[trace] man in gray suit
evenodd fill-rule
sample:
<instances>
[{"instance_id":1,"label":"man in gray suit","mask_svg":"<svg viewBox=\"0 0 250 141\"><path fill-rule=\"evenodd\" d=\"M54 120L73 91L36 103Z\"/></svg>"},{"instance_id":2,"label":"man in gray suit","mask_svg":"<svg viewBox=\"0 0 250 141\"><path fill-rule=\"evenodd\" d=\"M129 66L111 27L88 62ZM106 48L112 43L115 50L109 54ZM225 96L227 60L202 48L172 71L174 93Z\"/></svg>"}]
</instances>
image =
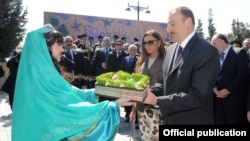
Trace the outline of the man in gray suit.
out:
<instances>
[{"instance_id":1,"label":"man in gray suit","mask_svg":"<svg viewBox=\"0 0 250 141\"><path fill-rule=\"evenodd\" d=\"M217 50L210 43L203 39L194 31L195 21L193 13L188 7L179 7L169 12L167 31L171 34L172 39L177 42L166 48L166 54L163 65L163 78L161 83L157 83L153 88L147 88L147 96L144 101L144 103L159 106L163 117L163 123L166 124L185 125L190 124L195 125L193 124L199 125L214 124L213 97L213 91L212 91L219 73L219 55ZM159 96L163 94L163 96Z\"/></svg>"}]
</instances>

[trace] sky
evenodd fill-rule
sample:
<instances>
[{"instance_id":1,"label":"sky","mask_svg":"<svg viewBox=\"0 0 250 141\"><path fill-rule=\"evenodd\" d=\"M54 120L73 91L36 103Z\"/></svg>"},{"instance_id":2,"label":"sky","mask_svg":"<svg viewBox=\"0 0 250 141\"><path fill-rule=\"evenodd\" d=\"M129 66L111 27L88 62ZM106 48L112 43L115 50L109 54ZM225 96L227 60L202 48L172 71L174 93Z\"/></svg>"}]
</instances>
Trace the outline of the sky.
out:
<instances>
[{"instance_id":1,"label":"sky","mask_svg":"<svg viewBox=\"0 0 250 141\"><path fill-rule=\"evenodd\" d=\"M203 31L207 37L208 33L207 31L208 21L208 9L211 8L213 12L214 18L214 23L216 28L216 32L219 33L226 34L231 32L231 28L232 20L235 19L241 22L246 23L250 23L250 0L139 0L139 7L145 7L149 6L150 14L145 14L146 10L139 12L139 21L147 21L167 23L168 12L175 8L179 6L187 6L193 11L195 18L196 23L199 18L203 24ZM115 18L134 20L137 20L137 11L131 9L131 11L124 11L128 7L128 3L133 6L138 6L138 0L35 0L23 0L23 4L24 8L28 8L28 14L27 16L28 22L25 27L28 32L38 28L42 27L44 23L44 12L55 12L73 14L89 16L93 16Z\"/></svg>"}]
</instances>

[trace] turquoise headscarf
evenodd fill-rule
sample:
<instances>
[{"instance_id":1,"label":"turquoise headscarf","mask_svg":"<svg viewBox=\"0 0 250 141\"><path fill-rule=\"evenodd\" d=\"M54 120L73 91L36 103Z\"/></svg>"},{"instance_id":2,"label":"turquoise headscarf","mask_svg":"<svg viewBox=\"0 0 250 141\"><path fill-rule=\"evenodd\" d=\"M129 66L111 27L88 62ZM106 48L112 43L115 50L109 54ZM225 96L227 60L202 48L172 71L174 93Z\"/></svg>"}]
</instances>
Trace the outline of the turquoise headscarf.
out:
<instances>
[{"instance_id":1,"label":"turquoise headscarf","mask_svg":"<svg viewBox=\"0 0 250 141\"><path fill-rule=\"evenodd\" d=\"M12 120L12 141L46 141L73 140L96 141L109 141L113 140L120 122L120 113L118 104L115 102L111 102L105 101L100 103L96 103L95 89L83 90L79 89L69 84L61 75L57 70L54 65L50 55L48 49L43 33L51 32L53 29L51 25L46 25L41 28L28 33L27 37L26 37L18 70L15 91Z\"/></svg>"}]
</instances>

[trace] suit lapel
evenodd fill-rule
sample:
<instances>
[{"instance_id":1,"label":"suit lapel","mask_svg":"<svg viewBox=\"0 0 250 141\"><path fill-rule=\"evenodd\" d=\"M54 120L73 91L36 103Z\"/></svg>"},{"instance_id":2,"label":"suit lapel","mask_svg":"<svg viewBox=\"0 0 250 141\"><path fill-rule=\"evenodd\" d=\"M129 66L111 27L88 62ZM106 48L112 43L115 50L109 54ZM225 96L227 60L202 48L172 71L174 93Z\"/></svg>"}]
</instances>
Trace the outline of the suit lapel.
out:
<instances>
[{"instance_id":1,"label":"suit lapel","mask_svg":"<svg viewBox=\"0 0 250 141\"><path fill-rule=\"evenodd\" d=\"M230 64L231 57L233 56L234 52L233 48L231 47L228 52L224 59L223 64L221 69L221 73L224 69L223 70L224 67L225 66L229 63Z\"/></svg>"},{"instance_id":2,"label":"suit lapel","mask_svg":"<svg viewBox=\"0 0 250 141\"><path fill-rule=\"evenodd\" d=\"M172 45L173 46L167 48L166 52L166 56L163 63L163 70L164 76L169 76L172 71L174 66L174 61L173 63L175 51L178 45L179 44L176 44Z\"/></svg>"},{"instance_id":3,"label":"suit lapel","mask_svg":"<svg viewBox=\"0 0 250 141\"><path fill-rule=\"evenodd\" d=\"M149 72L147 73L152 72L153 72L157 69L154 68L157 68L161 65L158 65L162 63L162 58L159 56L158 56L153 63L149 69L145 69ZM148 59L147 62L146 61L145 65L148 66ZM144 66L144 68L145 68L145 67Z\"/></svg>"},{"instance_id":4,"label":"suit lapel","mask_svg":"<svg viewBox=\"0 0 250 141\"><path fill-rule=\"evenodd\" d=\"M182 54L175 62L173 58L172 61L173 59L172 64L173 64L172 67L171 72L170 72L171 74L173 70L174 71L183 61L183 59ZM176 48L177 48L177 47L176 46Z\"/></svg>"},{"instance_id":5,"label":"suit lapel","mask_svg":"<svg viewBox=\"0 0 250 141\"><path fill-rule=\"evenodd\" d=\"M177 45L176 43L175 45L173 45L167 48L166 50L166 54L163 64L162 68L163 72L163 76L168 76L172 65L172 63L171 65L174 54L175 49ZM166 78L168 77L163 77Z\"/></svg>"}]
</instances>

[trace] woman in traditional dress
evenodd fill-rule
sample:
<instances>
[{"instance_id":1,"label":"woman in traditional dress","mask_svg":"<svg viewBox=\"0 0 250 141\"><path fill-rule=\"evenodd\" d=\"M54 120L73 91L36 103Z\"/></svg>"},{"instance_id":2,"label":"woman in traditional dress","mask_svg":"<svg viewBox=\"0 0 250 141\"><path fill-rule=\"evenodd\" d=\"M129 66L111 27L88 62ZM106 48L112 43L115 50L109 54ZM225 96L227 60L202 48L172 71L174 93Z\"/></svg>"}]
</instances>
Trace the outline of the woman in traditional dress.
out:
<instances>
[{"instance_id":1,"label":"woman in traditional dress","mask_svg":"<svg viewBox=\"0 0 250 141\"><path fill-rule=\"evenodd\" d=\"M76 88L67 81L66 82L67 76L60 65L63 50L62 46L63 42L63 37L61 33L57 31L50 25L45 25L42 28L29 32L26 38L18 70L15 91L12 120L12 141L63 141L70 140L93 141L109 141L113 140L117 131L120 120L120 116L119 105L124 106L132 105L133 96L126 99L118 99L115 101L104 101L100 103L96 103L95 89L84 90Z\"/></svg>"}]
</instances>

